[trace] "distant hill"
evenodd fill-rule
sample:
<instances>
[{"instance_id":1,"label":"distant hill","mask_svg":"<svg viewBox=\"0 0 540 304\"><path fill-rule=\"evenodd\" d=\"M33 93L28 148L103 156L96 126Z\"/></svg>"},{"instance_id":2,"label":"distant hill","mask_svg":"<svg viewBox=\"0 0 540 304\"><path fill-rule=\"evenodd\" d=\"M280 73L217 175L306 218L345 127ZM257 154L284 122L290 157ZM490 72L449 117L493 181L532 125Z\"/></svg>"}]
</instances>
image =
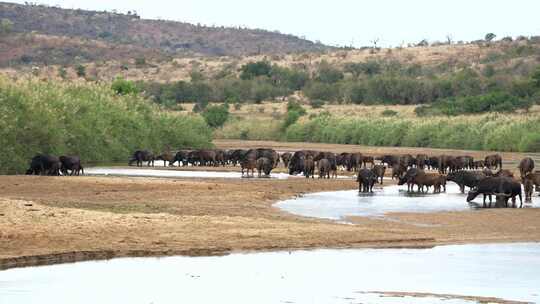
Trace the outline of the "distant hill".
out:
<instances>
[{"instance_id":1,"label":"distant hill","mask_svg":"<svg viewBox=\"0 0 540 304\"><path fill-rule=\"evenodd\" d=\"M33 62L38 63L63 63L75 59L90 61L98 59L120 59L128 51L136 56L149 54L163 55L242 56L264 54L279 54L309 52L318 52L333 49L328 46L303 39L298 37L265 30L224 27L209 27L180 22L157 20L146 20L133 13L125 14L106 12L66 9L31 4L25 5L0 2L0 20L4 28L0 32L0 64L5 66L8 61L12 64ZM49 50L56 53L49 58L39 55ZM45 58L52 62L44 62Z\"/></svg>"}]
</instances>

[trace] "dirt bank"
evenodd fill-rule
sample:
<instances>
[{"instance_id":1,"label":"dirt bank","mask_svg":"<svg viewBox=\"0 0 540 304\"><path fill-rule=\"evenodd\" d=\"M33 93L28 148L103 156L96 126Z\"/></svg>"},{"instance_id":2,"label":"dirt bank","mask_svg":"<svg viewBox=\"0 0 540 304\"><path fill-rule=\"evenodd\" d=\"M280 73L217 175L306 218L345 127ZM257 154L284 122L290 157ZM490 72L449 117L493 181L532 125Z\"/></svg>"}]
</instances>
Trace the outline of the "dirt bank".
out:
<instances>
[{"instance_id":1,"label":"dirt bank","mask_svg":"<svg viewBox=\"0 0 540 304\"><path fill-rule=\"evenodd\" d=\"M352 180L332 180L328 181L297 179L288 180L228 179L196 180L106 177L56 177L0 176L0 268L127 256L172 255L180 254L191 255L225 254L234 251L266 250L335 247L392 247L429 246L452 243L540 241L540 209L511 210L489 210L471 213L407 214L393 214L401 223L363 218L355 218L356 225L346 225L325 221L297 217L281 212L271 206L275 201L310 192L351 189L357 186ZM430 224L429 227L407 224L409 222Z\"/></svg>"}]
</instances>

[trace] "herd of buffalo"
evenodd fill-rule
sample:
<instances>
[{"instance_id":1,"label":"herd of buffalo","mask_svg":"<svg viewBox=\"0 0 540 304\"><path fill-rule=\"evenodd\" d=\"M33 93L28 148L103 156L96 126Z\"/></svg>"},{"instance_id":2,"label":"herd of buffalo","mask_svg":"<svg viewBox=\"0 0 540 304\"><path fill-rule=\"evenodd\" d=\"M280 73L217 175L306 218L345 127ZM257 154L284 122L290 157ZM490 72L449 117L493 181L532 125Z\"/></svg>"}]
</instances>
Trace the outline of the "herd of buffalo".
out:
<instances>
[{"instance_id":1,"label":"herd of buffalo","mask_svg":"<svg viewBox=\"0 0 540 304\"><path fill-rule=\"evenodd\" d=\"M530 158L524 158L519 165L520 179L515 178L511 171L502 169L502 157L497 154L487 156L482 160L476 160L470 156L452 156L448 155L430 156L423 154L413 155L384 155L376 157L355 153L336 153L308 150L279 153L273 149L260 148L256 149L236 149L226 150L214 149L182 150L175 153L166 152L157 156L146 150L139 150L134 153L127 164L154 166L155 161L163 161L165 166L175 166L176 162L180 166L213 166L240 165L242 176L253 177L256 169L259 177L267 177L281 162L291 175L303 174L307 178L314 178L316 172L319 178L337 178L338 170L355 171L360 192L370 193L377 182L381 184L387 168L391 170L391 179L397 179L399 185L407 185L409 191L414 191L415 184L419 192L427 192L432 186L434 194L445 190L447 181L452 181L459 185L461 192L465 194L465 186L470 188L467 198L468 203L482 193L484 207L488 197L490 207L492 203L492 194L496 197L496 207L507 207L510 199L515 207L518 196L522 207L522 183L525 194L525 202L530 201L534 190L540 190L540 171L534 171L534 161ZM74 175L85 174L79 156L54 156L39 154L32 158L27 174L46 175Z\"/></svg>"}]
</instances>

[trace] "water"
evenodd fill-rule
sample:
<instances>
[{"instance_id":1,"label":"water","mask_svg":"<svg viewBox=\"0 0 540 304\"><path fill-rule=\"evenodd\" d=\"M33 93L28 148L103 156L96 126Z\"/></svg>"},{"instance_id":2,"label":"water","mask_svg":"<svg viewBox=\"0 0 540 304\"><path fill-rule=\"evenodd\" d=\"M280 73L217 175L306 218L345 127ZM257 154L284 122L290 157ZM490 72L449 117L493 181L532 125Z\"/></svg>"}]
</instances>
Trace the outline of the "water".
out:
<instances>
[{"instance_id":1,"label":"water","mask_svg":"<svg viewBox=\"0 0 540 304\"><path fill-rule=\"evenodd\" d=\"M242 178L241 172L209 171L192 171L176 170L154 169L146 168L148 169L128 168L102 167L85 168L85 174L90 175L132 176L135 177L154 177L177 178ZM270 177L277 179L288 179L290 176L284 173L271 173ZM255 172L255 177L258 177L257 172Z\"/></svg>"},{"instance_id":2,"label":"water","mask_svg":"<svg viewBox=\"0 0 540 304\"><path fill-rule=\"evenodd\" d=\"M383 249L325 250L239 254L218 257L129 258L48 266L23 268L0 271L0 303L49 303L53 304L72 303L156 303L321 303L471 303L460 299L446 300L438 297L416 298L382 297L373 291L424 292L429 293L492 297L540 303L540 243L522 243L517 244L467 245L441 246L430 249Z\"/></svg>"},{"instance_id":3,"label":"water","mask_svg":"<svg viewBox=\"0 0 540 304\"><path fill-rule=\"evenodd\" d=\"M389 186L375 189L373 194L359 194L357 190L326 192L315 193L276 203L275 206L290 213L301 216L344 221L349 216L381 217L393 212L431 212L454 211L464 211L478 209L482 204L482 195L478 196L474 202L466 203L466 195L459 193L459 187L453 183L448 183L446 193L435 194L431 193L427 194L407 193L407 186ZM533 204L524 204L524 207L540 207L539 197L533 197Z\"/></svg>"}]
</instances>

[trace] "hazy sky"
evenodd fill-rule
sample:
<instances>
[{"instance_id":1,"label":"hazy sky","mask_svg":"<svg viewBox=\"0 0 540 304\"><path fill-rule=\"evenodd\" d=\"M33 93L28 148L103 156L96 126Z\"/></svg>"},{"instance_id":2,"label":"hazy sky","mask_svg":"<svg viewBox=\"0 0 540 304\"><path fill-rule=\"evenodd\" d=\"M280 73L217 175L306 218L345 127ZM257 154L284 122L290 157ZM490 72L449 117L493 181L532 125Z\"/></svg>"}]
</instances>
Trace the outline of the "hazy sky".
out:
<instances>
[{"instance_id":1,"label":"hazy sky","mask_svg":"<svg viewBox=\"0 0 540 304\"><path fill-rule=\"evenodd\" d=\"M58 5L64 8L79 8L97 10L109 10L116 9L120 12L135 10L143 18L158 18L210 25L239 26L276 30L333 45L350 45L359 46L368 45L377 37L381 46L395 46L410 42L417 42L425 38L430 41L445 40L447 35L451 35L455 40L469 41L483 38L487 32L493 32L499 37L525 35L540 35L540 0L373 0L369 1L357 0L312 1L306 0L274 0L266 1L244 0L181 0L177 1L151 0L44 0L36 2L51 5ZM25 1L13 1L21 4Z\"/></svg>"}]
</instances>

